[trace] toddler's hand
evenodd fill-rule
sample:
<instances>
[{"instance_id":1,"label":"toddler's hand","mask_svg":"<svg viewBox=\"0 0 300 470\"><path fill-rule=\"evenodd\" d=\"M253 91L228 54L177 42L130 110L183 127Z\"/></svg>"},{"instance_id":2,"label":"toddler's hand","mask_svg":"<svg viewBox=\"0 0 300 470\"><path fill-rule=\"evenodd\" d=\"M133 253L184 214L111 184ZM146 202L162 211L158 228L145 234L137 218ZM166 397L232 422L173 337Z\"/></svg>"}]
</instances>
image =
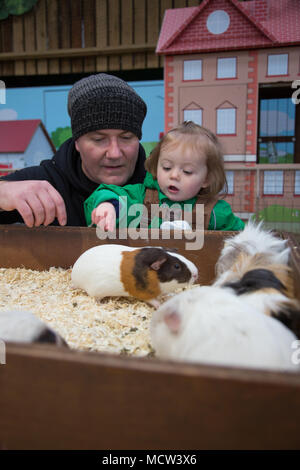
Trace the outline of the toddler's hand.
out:
<instances>
[{"instance_id":1,"label":"toddler's hand","mask_svg":"<svg viewBox=\"0 0 300 470\"><path fill-rule=\"evenodd\" d=\"M92 223L96 225L104 231L109 231L111 232L115 230L116 226L116 214L114 206L108 202L103 202L93 210L91 215Z\"/></svg>"}]
</instances>

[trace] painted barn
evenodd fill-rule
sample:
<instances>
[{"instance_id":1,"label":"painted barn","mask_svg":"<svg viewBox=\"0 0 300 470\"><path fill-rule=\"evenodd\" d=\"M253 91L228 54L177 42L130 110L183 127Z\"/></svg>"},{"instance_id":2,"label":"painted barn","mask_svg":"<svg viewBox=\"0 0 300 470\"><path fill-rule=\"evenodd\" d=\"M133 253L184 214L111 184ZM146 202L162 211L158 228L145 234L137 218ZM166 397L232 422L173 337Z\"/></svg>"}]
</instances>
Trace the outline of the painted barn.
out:
<instances>
[{"instance_id":1,"label":"painted barn","mask_svg":"<svg viewBox=\"0 0 300 470\"><path fill-rule=\"evenodd\" d=\"M228 202L232 204L234 211L246 220L253 214L260 218L279 223L279 227L290 230L300 227L300 109L298 104L300 96L300 4L298 0L204 0L199 6L175 9L166 11L161 29L156 52L165 56L164 70L165 90L165 132L183 120L192 120L214 131L223 144L229 188Z\"/></svg>"},{"instance_id":2,"label":"painted barn","mask_svg":"<svg viewBox=\"0 0 300 470\"><path fill-rule=\"evenodd\" d=\"M41 120L36 119L34 120L20 120L0 121L0 160L1 168L7 167L11 171L34 165L38 165L42 159L51 158L56 151L55 147L50 138Z\"/></svg>"}]
</instances>

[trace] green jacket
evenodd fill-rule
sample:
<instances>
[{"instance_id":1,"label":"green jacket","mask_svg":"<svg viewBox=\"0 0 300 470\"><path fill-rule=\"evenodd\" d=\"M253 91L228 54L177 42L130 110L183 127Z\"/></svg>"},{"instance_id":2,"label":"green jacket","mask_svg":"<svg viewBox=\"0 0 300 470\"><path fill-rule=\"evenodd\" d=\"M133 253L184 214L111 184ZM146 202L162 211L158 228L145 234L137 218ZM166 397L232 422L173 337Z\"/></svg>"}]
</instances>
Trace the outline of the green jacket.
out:
<instances>
[{"instance_id":1,"label":"green jacket","mask_svg":"<svg viewBox=\"0 0 300 470\"><path fill-rule=\"evenodd\" d=\"M154 180L151 174L147 172L144 182L140 184L134 184L123 186L101 184L86 200L84 204L84 208L87 225L91 225L91 213L100 203L115 199L120 201L119 217L117 219L117 228L119 225L119 220L124 220L123 217L127 216L126 226L136 227L140 224L136 211L133 216L128 214L128 210L134 204L143 204L145 196L146 188L155 188L158 192L159 200L159 204L165 203L170 206L174 205L174 201L170 201L161 191L156 180ZM238 231L244 229L245 223L233 213L230 205L225 200L219 200L215 205L211 214L208 230ZM198 197L178 203L184 210L184 205L189 204L193 207ZM162 222L161 219L156 220L152 219L150 228L158 228ZM127 197L127 206L124 202L123 197Z\"/></svg>"}]
</instances>

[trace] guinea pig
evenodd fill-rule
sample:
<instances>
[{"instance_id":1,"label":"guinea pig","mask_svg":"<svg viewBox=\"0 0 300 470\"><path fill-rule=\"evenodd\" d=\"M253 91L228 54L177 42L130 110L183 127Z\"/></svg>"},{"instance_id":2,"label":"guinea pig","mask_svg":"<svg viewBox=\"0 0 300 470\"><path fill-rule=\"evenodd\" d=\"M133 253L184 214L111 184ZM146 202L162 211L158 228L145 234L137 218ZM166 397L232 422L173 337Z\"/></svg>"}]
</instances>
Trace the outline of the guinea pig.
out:
<instances>
[{"instance_id":1,"label":"guinea pig","mask_svg":"<svg viewBox=\"0 0 300 470\"><path fill-rule=\"evenodd\" d=\"M262 313L245 302L230 289L211 286L201 286L179 293L168 300L153 313L150 325L151 343L156 352L157 357L174 360L195 362L213 365L262 369L260 368L299 371L300 365L292 360L296 337L292 332L276 319Z\"/></svg>"},{"instance_id":2,"label":"guinea pig","mask_svg":"<svg viewBox=\"0 0 300 470\"><path fill-rule=\"evenodd\" d=\"M67 346L67 344L61 336L32 313L28 311L18 310L7 310L5 311L0 311L0 339L6 342L18 342L30 343L39 342L56 344L58 346Z\"/></svg>"},{"instance_id":3,"label":"guinea pig","mask_svg":"<svg viewBox=\"0 0 300 470\"><path fill-rule=\"evenodd\" d=\"M219 258L216 264L216 269L217 279L216 286L223 282L227 275L223 276L221 274L228 272L232 267L241 253L252 255L263 253L268 257L268 264L283 264L287 265L289 260L290 250L286 245L286 240L283 240L269 231L262 228L262 221L259 224L249 221L243 231L242 231L230 238L225 240L224 246L222 250Z\"/></svg>"},{"instance_id":4,"label":"guinea pig","mask_svg":"<svg viewBox=\"0 0 300 470\"><path fill-rule=\"evenodd\" d=\"M184 287L195 282L198 276L198 271L196 266L182 255L168 251L161 247L131 247L115 244L103 244L89 249L78 258L73 267L71 275L73 287L83 289L91 296L100 299L107 296L131 296L156 306L160 303L155 299L160 295L172 292L179 287Z\"/></svg>"},{"instance_id":5,"label":"guinea pig","mask_svg":"<svg viewBox=\"0 0 300 470\"><path fill-rule=\"evenodd\" d=\"M268 260L265 255L259 254L252 256L241 253L238 260L234 265L236 269L232 270L231 274L226 282L221 285L225 288L231 288L237 296L241 296L242 300L267 315L277 318L300 338L300 302L295 298L293 278L291 269L287 265L271 264L268 265Z\"/></svg>"}]
</instances>

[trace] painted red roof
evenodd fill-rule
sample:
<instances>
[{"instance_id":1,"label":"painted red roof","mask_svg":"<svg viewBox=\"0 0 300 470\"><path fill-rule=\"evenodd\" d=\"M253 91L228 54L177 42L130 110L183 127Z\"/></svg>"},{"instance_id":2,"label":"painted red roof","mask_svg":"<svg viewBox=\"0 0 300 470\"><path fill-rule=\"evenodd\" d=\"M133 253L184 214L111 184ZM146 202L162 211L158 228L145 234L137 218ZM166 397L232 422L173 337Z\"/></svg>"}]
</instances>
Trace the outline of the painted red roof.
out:
<instances>
[{"instance_id":1,"label":"painted red roof","mask_svg":"<svg viewBox=\"0 0 300 470\"><path fill-rule=\"evenodd\" d=\"M244 49L268 47L276 47L300 44L300 7L299 0L250 0L242 2L238 0L203 0L200 6L167 10L165 14L156 50L157 54L176 54L222 50ZM230 17L230 24L227 30L221 34L213 34L208 31L206 24L208 16L215 10L225 10Z\"/></svg>"},{"instance_id":2,"label":"painted red roof","mask_svg":"<svg viewBox=\"0 0 300 470\"><path fill-rule=\"evenodd\" d=\"M41 123L41 120L37 119L35 120L22 120L0 121L0 153L24 153L30 142L36 130Z\"/></svg>"}]
</instances>

